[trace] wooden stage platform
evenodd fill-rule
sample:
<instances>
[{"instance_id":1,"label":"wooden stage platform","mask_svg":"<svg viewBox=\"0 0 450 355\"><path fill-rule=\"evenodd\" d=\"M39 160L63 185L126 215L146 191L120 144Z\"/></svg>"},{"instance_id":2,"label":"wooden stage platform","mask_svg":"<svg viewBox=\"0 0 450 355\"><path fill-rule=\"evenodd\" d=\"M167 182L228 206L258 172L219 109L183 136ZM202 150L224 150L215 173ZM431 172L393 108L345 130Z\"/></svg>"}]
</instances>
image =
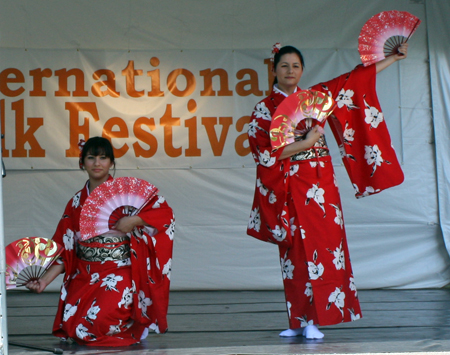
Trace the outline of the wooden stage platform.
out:
<instances>
[{"instance_id":1,"label":"wooden stage platform","mask_svg":"<svg viewBox=\"0 0 450 355\"><path fill-rule=\"evenodd\" d=\"M422 290L363 290L359 292L364 318L356 322L321 328L325 335L324 340L307 340L303 337L291 338L279 338L278 333L288 327L283 291L216 291L194 292L171 292L169 312L169 332L162 335L152 334L140 344L124 348L111 348L89 347L61 342L50 334L58 297L57 293L34 294L23 291L9 291L7 295L9 354L19 355L50 354L54 348L62 350L64 354L150 354L159 355L272 354L336 354L415 353L450 354L450 289L426 289ZM43 349L38 350L15 345L14 343Z\"/></svg>"}]
</instances>

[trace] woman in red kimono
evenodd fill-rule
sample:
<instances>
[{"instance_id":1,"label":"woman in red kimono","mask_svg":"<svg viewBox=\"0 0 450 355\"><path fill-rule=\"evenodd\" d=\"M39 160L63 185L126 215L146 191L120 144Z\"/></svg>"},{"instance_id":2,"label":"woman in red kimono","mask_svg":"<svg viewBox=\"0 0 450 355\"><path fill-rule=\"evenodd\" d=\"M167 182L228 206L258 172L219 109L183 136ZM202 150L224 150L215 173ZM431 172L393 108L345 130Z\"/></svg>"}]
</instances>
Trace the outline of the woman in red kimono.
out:
<instances>
[{"instance_id":1,"label":"woman in red kimono","mask_svg":"<svg viewBox=\"0 0 450 355\"><path fill-rule=\"evenodd\" d=\"M80 213L84 203L91 192L102 183L113 179L110 174L110 169L116 166L112 146L108 139L100 137L92 137L84 144L80 156L80 168L86 171L89 177L84 187L74 195L68 203L52 239L64 247L61 259L55 264L37 281L31 282L27 286L30 290L40 293L61 273L65 273L57 312L53 328L53 334L66 340L71 338L79 344L97 346L124 346L137 343L147 335L149 329L158 333L167 331L167 316L174 230L174 218L172 210L162 196L156 194L137 215L123 217L115 225L116 230L122 232L122 236L101 235L84 241L80 240Z\"/></svg>"},{"instance_id":2,"label":"woman in red kimono","mask_svg":"<svg viewBox=\"0 0 450 355\"><path fill-rule=\"evenodd\" d=\"M255 193L247 233L255 238L278 245L290 328L282 332L280 336L289 337L302 335L310 339L317 339L325 336L317 327L352 321L362 317L350 261L338 188L322 125L314 125L306 135L293 143L275 150L271 148L270 127L272 118L278 106L287 96L299 90L298 84L303 72L304 64L302 55L296 48L289 46L281 48L274 46L273 73L275 81L271 94L256 105L248 131L250 145L257 168ZM354 187L358 198L379 192L386 188L400 184L403 180L403 175L390 139L376 93L376 74L398 60L406 58L407 45L402 45L397 54L368 67L358 66L351 72L327 82L316 85L310 89L320 91L335 99L337 106L328 121L339 146L344 163Z\"/></svg>"}]
</instances>

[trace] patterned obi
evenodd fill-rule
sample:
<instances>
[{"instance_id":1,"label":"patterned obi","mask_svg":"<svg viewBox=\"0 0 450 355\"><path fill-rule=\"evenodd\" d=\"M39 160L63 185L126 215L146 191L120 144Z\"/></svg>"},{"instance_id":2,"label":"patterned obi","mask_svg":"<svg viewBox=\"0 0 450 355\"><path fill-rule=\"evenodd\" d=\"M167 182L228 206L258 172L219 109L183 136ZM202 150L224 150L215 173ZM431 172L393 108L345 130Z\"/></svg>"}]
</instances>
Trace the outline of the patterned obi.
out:
<instances>
[{"instance_id":1,"label":"patterned obi","mask_svg":"<svg viewBox=\"0 0 450 355\"><path fill-rule=\"evenodd\" d=\"M101 235L85 241L78 241L77 246L77 255L79 259L86 261L93 262L116 261L124 260L130 257L130 240L128 236L109 236Z\"/></svg>"},{"instance_id":2,"label":"patterned obi","mask_svg":"<svg viewBox=\"0 0 450 355\"><path fill-rule=\"evenodd\" d=\"M299 161L318 158L328 156L329 154L329 150L326 143L325 137L322 135L321 137L312 148L300 152L290 157L292 163L294 161Z\"/></svg>"}]
</instances>

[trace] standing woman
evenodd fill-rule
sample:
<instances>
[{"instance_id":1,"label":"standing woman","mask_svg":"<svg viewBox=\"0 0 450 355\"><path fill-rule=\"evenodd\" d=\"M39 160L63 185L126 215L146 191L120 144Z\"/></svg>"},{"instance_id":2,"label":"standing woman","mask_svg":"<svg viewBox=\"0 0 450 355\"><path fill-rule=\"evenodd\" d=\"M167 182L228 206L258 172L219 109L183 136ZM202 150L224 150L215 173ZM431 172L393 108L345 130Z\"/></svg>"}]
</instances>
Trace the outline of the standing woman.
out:
<instances>
[{"instance_id":1,"label":"standing woman","mask_svg":"<svg viewBox=\"0 0 450 355\"><path fill-rule=\"evenodd\" d=\"M122 236L101 235L84 241L80 240L80 215L83 205L91 192L101 184L113 179L109 171L115 167L113 148L109 140L101 137L91 137L82 147L80 158L80 168L86 171L89 177L84 187L74 195L68 203L52 239L65 248L60 259L37 281L26 284L31 291L41 293L60 273L65 273L57 312L53 328L53 334L65 340L71 338L79 344L97 346L124 346L136 343L147 336L149 328L158 333L167 331L167 317L174 225L174 218L172 210L162 196L156 194L138 215L122 217L115 225L116 230L122 232Z\"/></svg>"},{"instance_id":2,"label":"standing woman","mask_svg":"<svg viewBox=\"0 0 450 355\"><path fill-rule=\"evenodd\" d=\"M291 46L280 47L274 46L273 73L275 79L272 93L256 105L248 130L249 142L257 168L254 200L247 233L255 238L278 245L290 329L281 332L280 336L289 337L302 335L310 339L320 339L325 335L316 327L352 321L362 317L350 261L338 188L322 125L314 125L308 133L293 143L277 149L271 148L270 127L272 118L277 108L287 96L299 90L298 84L304 69L304 60L299 50ZM324 83L313 86L312 90L320 91L335 99L337 106L328 121L339 146L345 165L358 197L366 196L403 182L403 174L398 163L377 98L375 86L376 74L398 60L406 58L407 48L405 43L399 49L399 53L373 65L366 67L358 66L351 72Z\"/></svg>"}]
</instances>

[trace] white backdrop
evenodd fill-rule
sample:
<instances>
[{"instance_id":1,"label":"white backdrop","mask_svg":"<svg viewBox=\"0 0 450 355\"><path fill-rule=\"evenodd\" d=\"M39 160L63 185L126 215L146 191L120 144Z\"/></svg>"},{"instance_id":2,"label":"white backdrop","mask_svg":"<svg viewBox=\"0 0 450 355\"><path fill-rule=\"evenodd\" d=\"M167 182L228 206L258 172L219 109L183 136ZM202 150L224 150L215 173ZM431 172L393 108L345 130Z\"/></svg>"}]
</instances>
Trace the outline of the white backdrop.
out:
<instances>
[{"instance_id":1,"label":"white backdrop","mask_svg":"<svg viewBox=\"0 0 450 355\"><path fill-rule=\"evenodd\" d=\"M282 287L276 247L253 239L245 234L253 194L255 171L251 157L238 155L234 144L242 129L236 121L250 113L262 96L237 94L234 88L241 79L235 76L240 69L249 68L257 72L261 91L267 90L267 68L263 65L273 43L291 44L302 49L307 64L300 85L304 88L352 69L358 63L357 38L362 25L375 13L393 9L411 12L423 21L410 41L410 52L407 60L397 63L378 75L377 87L382 107L405 174L405 183L380 194L357 200L339 158L332 136L328 134L342 196L344 213L357 284L361 288L393 287L397 288L440 287L448 284L450 263L444 240L449 236L447 164L449 151L443 138L448 136L449 109L445 105L449 78L447 41L439 39L440 33L449 33L444 13L450 14L448 5L441 1L380 0L376 1L231 0L105 1L33 0L3 1L0 16L0 73L12 67L24 72L25 82L7 84L14 90L23 85L25 92L16 97L10 97L0 82L1 113L6 135L4 147L10 153L4 160L8 175L3 181L6 242L32 235L51 237L68 198L84 184L86 177L77 167L77 159L64 156L70 145L69 114L64 102L96 102L101 119L90 127L90 135L101 134L101 127L113 116L123 118L131 137L113 139L116 148L135 143L132 127L138 117L154 117L156 129L151 132L159 143L157 153L149 158L136 157L131 150L118 160L117 176L136 176L157 185L175 211L177 222L174 250L172 289L277 289ZM36 68L56 70L63 68L82 68L85 73L105 68L113 71L122 94L126 91L121 73L130 59L135 61L135 69L143 69L143 75L136 78L136 88L149 92L147 72L157 68L148 60L158 56L163 98L144 97L136 99L104 100L89 93L87 97L55 97L56 77L46 83L47 97L31 97L30 90L34 86L28 71ZM25 130L28 117L43 117L44 122L34 136L45 151L46 157L29 157L32 147L25 143L26 156L12 157L17 141L17 107L11 104L23 99ZM207 68L224 68L229 74L232 97L202 97L203 81L199 72ZM201 117L233 117L221 155L214 155ZM171 95L165 78L176 68L185 68L195 75L197 86L190 95L183 97ZM168 157L164 149L165 133L160 121L169 103L175 116L180 118L180 126L173 128L173 147L183 147L179 157ZM197 116L196 127L200 156L190 157L185 154L189 144L189 119ZM195 110L189 110L189 99L196 102ZM215 132L219 140L222 128L217 126ZM433 124L438 128L435 142Z\"/></svg>"}]
</instances>

